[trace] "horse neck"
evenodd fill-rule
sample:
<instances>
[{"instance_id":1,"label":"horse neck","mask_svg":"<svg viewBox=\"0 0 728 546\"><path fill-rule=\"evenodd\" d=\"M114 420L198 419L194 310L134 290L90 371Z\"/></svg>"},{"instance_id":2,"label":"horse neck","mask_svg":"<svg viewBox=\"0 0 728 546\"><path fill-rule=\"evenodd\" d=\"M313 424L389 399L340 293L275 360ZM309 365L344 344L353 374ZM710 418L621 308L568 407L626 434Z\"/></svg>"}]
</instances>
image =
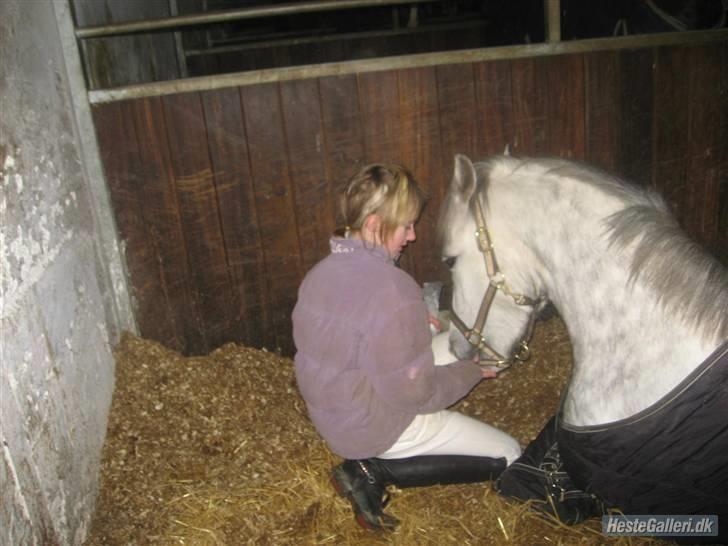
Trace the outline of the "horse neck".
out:
<instances>
[{"instance_id":1,"label":"horse neck","mask_svg":"<svg viewBox=\"0 0 728 546\"><path fill-rule=\"evenodd\" d=\"M564 419L572 425L600 424L628 417L650 406L675 386L715 348L704 341L687 325L670 315L651 290L639 279L631 282L628 258L609 249L603 236L604 226L598 220L586 221L583 216L576 217L566 209L559 216L564 223L544 222L539 229L529 233L535 254L542 265L532 282L540 283L566 323L572 344L574 358L571 381L564 402Z\"/></svg>"}]
</instances>

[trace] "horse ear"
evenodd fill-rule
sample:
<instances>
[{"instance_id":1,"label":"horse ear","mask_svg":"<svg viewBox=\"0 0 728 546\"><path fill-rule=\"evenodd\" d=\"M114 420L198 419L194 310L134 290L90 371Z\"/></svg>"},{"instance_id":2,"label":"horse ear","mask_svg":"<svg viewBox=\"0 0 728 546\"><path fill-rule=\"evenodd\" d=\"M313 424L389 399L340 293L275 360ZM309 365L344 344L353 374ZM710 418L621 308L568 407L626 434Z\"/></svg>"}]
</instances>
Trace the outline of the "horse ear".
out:
<instances>
[{"instance_id":1,"label":"horse ear","mask_svg":"<svg viewBox=\"0 0 728 546\"><path fill-rule=\"evenodd\" d=\"M470 159L466 156L458 153L455 157L454 172L452 182L452 189L464 202L468 201L475 191L477 179L475 169Z\"/></svg>"}]
</instances>

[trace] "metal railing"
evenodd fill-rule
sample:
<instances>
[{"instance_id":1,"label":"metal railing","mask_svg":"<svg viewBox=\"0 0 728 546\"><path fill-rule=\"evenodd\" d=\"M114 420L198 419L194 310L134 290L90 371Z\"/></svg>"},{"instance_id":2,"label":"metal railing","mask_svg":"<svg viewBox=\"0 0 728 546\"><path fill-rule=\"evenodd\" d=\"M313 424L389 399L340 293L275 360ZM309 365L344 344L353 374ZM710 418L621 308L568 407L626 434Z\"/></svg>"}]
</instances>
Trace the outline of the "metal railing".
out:
<instances>
[{"instance_id":1,"label":"metal railing","mask_svg":"<svg viewBox=\"0 0 728 546\"><path fill-rule=\"evenodd\" d=\"M76 29L75 34L78 39L85 39L155 31L172 30L198 25L229 22L248 19L283 16L326 11L338 11L358 8L431 3L444 0L320 0L301 3L292 3L269 6L263 6L221 11L190 15L182 15L170 17L104 25L92 26Z\"/></svg>"}]
</instances>

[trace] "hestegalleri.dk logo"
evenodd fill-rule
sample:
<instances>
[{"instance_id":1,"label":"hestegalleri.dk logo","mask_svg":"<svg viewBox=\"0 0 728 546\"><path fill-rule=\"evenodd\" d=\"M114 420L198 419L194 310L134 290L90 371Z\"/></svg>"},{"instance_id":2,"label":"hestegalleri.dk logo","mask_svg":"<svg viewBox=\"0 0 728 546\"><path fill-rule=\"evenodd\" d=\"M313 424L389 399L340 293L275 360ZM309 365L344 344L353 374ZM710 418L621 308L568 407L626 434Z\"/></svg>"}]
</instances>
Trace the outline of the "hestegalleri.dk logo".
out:
<instances>
[{"instance_id":1,"label":"hestegalleri.dk logo","mask_svg":"<svg viewBox=\"0 0 728 546\"><path fill-rule=\"evenodd\" d=\"M717 515L608 515L602 517L602 531L604 535L623 536L717 536L719 523Z\"/></svg>"}]
</instances>

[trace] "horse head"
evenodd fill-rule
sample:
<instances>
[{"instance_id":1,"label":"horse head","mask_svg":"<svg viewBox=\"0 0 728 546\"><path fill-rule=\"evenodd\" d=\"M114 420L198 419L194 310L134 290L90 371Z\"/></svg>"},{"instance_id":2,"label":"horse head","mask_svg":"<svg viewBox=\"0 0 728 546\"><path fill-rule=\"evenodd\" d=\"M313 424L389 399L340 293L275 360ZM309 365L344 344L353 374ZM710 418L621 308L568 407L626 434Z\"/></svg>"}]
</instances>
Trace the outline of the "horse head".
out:
<instances>
[{"instance_id":1,"label":"horse head","mask_svg":"<svg viewBox=\"0 0 728 546\"><path fill-rule=\"evenodd\" d=\"M453 324L448 337L450 352L464 360L478 350L501 368L522 357L535 315L548 296L568 330L574 356L569 391L563 402L564 421L579 426L615 421L638 413L669 392L728 338L728 270L682 232L662 200L654 192L635 186L587 165L558 158L525 159L499 155L473 164L466 156L457 155L450 189L442 207L438 230L444 260L450 265L453 285Z\"/></svg>"},{"instance_id":2,"label":"horse head","mask_svg":"<svg viewBox=\"0 0 728 546\"><path fill-rule=\"evenodd\" d=\"M528 351L527 343L537 310L544 305L545 298L534 295L534 287L528 276L514 271L513 275L501 264L516 264L523 260L512 254L523 246L512 237L516 235L498 224L503 215L488 201L492 190L489 181L490 166L486 163L473 164L465 155L457 155L450 189L442 208L438 226L443 260L450 268L453 284L452 315L455 328L450 328L449 349L458 359L470 358L479 350L484 362L502 368L507 367L514 360L525 359ZM497 260L492 237L493 233L498 233L498 253Z\"/></svg>"}]
</instances>

